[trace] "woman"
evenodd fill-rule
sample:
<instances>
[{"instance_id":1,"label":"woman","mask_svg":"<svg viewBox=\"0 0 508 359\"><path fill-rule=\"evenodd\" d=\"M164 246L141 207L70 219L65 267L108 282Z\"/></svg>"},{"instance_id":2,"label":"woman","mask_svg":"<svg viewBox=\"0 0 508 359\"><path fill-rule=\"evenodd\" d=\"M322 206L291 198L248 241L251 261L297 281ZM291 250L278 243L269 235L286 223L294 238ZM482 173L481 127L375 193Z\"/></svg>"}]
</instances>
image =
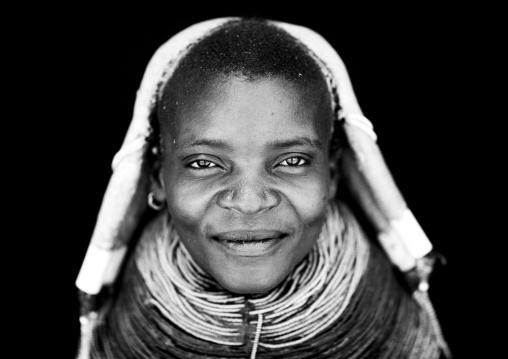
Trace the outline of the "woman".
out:
<instances>
[{"instance_id":1,"label":"woman","mask_svg":"<svg viewBox=\"0 0 508 359\"><path fill-rule=\"evenodd\" d=\"M320 36L307 29L283 23L240 19L216 19L190 27L163 45L149 65L137 97L133 120L123 147L113 160L114 172L103 202L94 235L76 285L83 291L82 341L80 357L102 358L307 358L436 358L448 352L426 293L428 276L432 265L431 246L394 185L375 142L376 136L369 121L362 116L341 60Z\"/></svg>"}]
</instances>

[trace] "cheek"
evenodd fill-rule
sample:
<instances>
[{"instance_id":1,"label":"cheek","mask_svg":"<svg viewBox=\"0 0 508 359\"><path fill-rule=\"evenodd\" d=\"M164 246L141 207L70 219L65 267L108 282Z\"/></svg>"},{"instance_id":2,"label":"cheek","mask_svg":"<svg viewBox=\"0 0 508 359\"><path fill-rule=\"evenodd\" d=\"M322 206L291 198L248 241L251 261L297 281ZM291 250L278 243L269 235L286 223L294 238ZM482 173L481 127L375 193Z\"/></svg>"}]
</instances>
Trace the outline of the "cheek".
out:
<instances>
[{"instance_id":1,"label":"cheek","mask_svg":"<svg viewBox=\"0 0 508 359\"><path fill-rule=\"evenodd\" d=\"M196 188L187 182L174 184L166 190L167 201L169 210L172 217L179 220L179 221L192 226L199 225L200 220L204 215L211 202L211 197Z\"/></svg>"},{"instance_id":2,"label":"cheek","mask_svg":"<svg viewBox=\"0 0 508 359\"><path fill-rule=\"evenodd\" d=\"M329 179L325 176L318 176L313 178L312 177L300 179L298 185L291 188L285 191L285 195L298 214L301 220L305 222L313 222L317 217L321 217L328 204L329 196Z\"/></svg>"},{"instance_id":3,"label":"cheek","mask_svg":"<svg viewBox=\"0 0 508 359\"><path fill-rule=\"evenodd\" d=\"M180 176L173 170L168 171L164 171L164 176L163 180L168 208L172 217L180 223L193 227L199 224L200 220L203 216L213 199L213 195L210 190L206 190L201 182ZM170 163L166 168L173 168Z\"/></svg>"}]
</instances>

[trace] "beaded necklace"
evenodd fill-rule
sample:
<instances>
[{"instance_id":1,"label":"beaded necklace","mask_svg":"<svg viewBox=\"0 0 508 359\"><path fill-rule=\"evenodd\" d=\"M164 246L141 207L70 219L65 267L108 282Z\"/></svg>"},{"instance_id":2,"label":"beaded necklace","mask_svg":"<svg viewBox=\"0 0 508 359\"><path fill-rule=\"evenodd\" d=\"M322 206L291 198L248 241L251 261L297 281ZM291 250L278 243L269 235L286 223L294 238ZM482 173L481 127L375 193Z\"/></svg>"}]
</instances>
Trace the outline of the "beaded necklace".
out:
<instances>
[{"instance_id":1,"label":"beaded necklace","mask_svg":"<svg viewBox=\"0 0 508 359\"><path fill-rule=\"evenodd\" d=\"M290 359L339 358L363 359L376 357L381 359L402 358L435 359L439 357L438 337L427 314L395 278L390 264L382 252L369 242L347 207L339 203L330 207L321 233L314 248L281 284L268 293L260 296L244 296L231 293L223 289L194 262L179 240L168 217L163 213L147 227L125 271L118 296L109 306L105 306L95 332L90 357L95 359L242 358Z\"/></svg>"}]
</instances>

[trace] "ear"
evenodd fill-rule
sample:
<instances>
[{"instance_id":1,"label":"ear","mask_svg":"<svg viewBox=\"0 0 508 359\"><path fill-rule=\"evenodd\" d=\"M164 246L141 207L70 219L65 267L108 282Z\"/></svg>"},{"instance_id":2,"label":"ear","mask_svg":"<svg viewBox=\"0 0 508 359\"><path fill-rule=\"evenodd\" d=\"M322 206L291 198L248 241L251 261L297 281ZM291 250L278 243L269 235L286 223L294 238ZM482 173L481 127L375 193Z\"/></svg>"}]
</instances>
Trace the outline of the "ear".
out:
<instances>
[{"instance_id":1,"label":"ear","mask_svg":"<svg viewBox=\"0 0 508 359\"><path fill-rule=\"evenodd\" d=\"M162 160L158 157L154 162L150 171L150 190L153 194L156 201L161 203L166 201L166 196L163 178L163 171Z\"/></svg>"},{"instance_id":2,"label":"ear","mask_svg":"<svg viewBox=\"0 0 508 359\"><path fill-rule=\"evenodd\" d=\"M339 162L341 158L342 151L340 149L331 154L330 153L329 164L330 181L329 184L329 200L331 201L335 199L337 193L340 177L340 167Z\"/></svg>"}]
</instances>

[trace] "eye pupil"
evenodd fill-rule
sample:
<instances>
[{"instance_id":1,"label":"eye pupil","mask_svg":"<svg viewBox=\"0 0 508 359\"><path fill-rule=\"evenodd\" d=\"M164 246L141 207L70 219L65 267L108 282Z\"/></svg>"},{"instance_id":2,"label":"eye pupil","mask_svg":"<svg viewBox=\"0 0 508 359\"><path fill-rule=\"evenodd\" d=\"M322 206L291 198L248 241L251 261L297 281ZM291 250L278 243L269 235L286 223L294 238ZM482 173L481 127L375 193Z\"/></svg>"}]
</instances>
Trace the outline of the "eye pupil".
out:
<instances>
[{"instance_id":1,"label":"eye pupil","mask_svg":"<svg viewBox=\"0 0 508 359\"><path fill-rule=\"evenodd\" d=\"M189 164L189 168L190 167L197 169L200 169L217 167L216 164L211 161L207 160L195 160Z\"/></svg>"},{"instance_id":2,"label":"eye pupil","mask_svg":"<svg viewBox=\"0 0 508 359\"><path fill-rule=\"evenodd\" d=\"M302 165L304 161L302 158L296 157L292 157L285 160L285 161L288 166L295 166Z\"/></svg>"},{"instance_id":3,"label":"eye pupil","mask_svg":"<svg viewBox=\"0 0 508 359\"><path fill-rule=\"evenodd\" d=\"M293 157L290 157L279 163L280 166L289 167L300 167L305 166L308 164L308 160L307 160L302 157L297 156Z\"/></svg>"}]
</instances>

